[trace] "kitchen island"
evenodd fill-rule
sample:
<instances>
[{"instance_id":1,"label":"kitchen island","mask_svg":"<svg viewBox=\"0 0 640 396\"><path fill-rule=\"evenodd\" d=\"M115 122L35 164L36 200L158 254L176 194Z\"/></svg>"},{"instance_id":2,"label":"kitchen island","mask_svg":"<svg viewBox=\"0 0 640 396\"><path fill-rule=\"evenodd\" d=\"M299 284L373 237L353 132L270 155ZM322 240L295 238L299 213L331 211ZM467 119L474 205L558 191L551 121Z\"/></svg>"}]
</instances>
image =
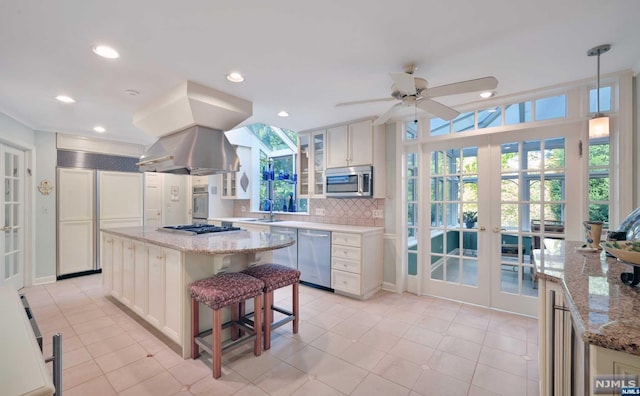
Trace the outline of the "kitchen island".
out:
<instances>
[{"instance_id":1,"label":"kitchen island","mask_svg":"<svg viewBox=\"0 0 640 396\"><path fill-rule=\"evenodd\" d=\"M543 249L533 251L536 270L536 277L539 281L539 338L541 395L549 394L553 385L557 394L593 394L596 376L619 374L640 374L640 289L620 282L621 272L633 272L632 267L614 258L608 258L603 251L589 252L581 251L584 242L545 239Z\"/></svg>"},{"instance_id":2,"label":"kitchen island","mask_svg":"<svg viewBox=\"0 0 640 396\"><path fill-rule=\"evenodd\" d=\"M292 245L295 241L285 236L259 232L237 231L198 235L184 235L158 231L153 226L101 229L101 264L103 271L103 287L105 291L133 312L167 336L181 349L183 358L191 357L191 345L190 341L191 327L190 299L188 285L194 281L215 275L220 272L232 272L239 271L260 260L260 254ZM201 308L201 332L211 321L211 310Z\"/></svg>"}]
</instances>

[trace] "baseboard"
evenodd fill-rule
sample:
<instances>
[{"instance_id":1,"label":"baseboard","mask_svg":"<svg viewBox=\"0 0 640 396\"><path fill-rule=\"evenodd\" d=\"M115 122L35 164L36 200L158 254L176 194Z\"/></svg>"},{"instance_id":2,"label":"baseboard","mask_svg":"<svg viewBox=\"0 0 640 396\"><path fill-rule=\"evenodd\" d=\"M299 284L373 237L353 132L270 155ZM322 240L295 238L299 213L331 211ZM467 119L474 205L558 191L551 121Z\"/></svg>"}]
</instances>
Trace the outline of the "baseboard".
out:
<instances>
[{"instance_id":1,"label":"baseboard","mask_svg":"<svg viewBox=\"0 0 640 396\"><path fill-rule=\"evenodd\" d=\"M56 280L60 280L72 278L81 276L90 275L98 273L102 273L102 269L98 269L94 270L91 270L74 273L68 274L58 275Z\"/></svg>"},{"instance_id":2,"label":"baseboard","mask_svg":"<svg viewBox=\"0 0 640 396\"><path fill-rule=\"evenodd\" d=\"M394 283L387 282L383 282L382 287L383 290L391 292L398 292L397 289L397 285Z\"/></svg>"},{"instance_id":3,"label":"baseboard","mask_svg":"<svg viewBox=\"0 0 640 396\"><path fill-rule=\"evenodd\" d=\"M45 284L52 283L56 282L56 276L54 275L50 276L48 276L37 278L34 279L33 286Z\"/></svg>"}]
</instances>

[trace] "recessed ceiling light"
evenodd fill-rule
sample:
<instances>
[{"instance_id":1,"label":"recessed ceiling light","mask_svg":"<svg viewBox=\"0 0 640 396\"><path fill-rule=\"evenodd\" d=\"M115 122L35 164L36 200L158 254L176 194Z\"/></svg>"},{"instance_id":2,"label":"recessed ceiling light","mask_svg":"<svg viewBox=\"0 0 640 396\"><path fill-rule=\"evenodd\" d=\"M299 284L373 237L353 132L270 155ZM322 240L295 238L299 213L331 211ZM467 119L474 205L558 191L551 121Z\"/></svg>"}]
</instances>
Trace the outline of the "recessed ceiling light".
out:
<instances>
[{"instance_id":1,"label":"recessed ceiling light","mask_svg":"<svg viewBox=\"0 0 640 396\"><path fill-rule=\"evenodd\" d=\"M491 108L493 109L488 109L487 112L490 113L494 113L498 110L495 108Z\"/></svg>"},{"instance_id":2,"label":"recessed ceiling light","mask_svg":"<svg viewBox=\"0 0 640 396\"><path fill-rule=\"evenodd\" d=\"M96 126L92 129L96 132L99 133L103 133L107 130L104 127L100 126Z\"/></svg>"},{"instance_id":3,"label":"recessed ceiling light","mask_svg":"<svg viewBox=\"0 0 640 396\"><path fill-rule=\"evenodd\" d=\"M75 103L76 101L72 98L68 96L62 95L58 95L60 96L56 96L56 99L61 102L66 103Z\"/></svg>"},{"instance_id":4,"label":"recessed ceiling light","mask_svg":"<svg viewBox=\"0 0 640 396\"><path fill-rule=\"evenodd\" d=\"M281 117L288 117L289 115L290 114L286 111L283 110L277 113L277 115Z\"/></svg>"},{"instance_id":5,"label":"recessed ceiling light","mask_svg":"<svg viewBox=\"0 0 640 396\"><path fill-rule=\"evenodd\" d=\"M490 98L494 96L495 96L495 92L491 91L488 91L480 93L480 97L483 98Z\"/></svg>"},{"instance_id":6,"label":"recessed ceiling light","mask_svg":"<svg viewBox=\"0 0 640 396\"><path fill-rule=\"evenodd\" d=\"M239 83L244 81L244 79L243 75L238 72L232 72L228 74L226 78L230 81Z\"/></svg>"},{"instance_id":7,"label":"recessed ceiling light","mask_svg":"<svg viewBox=\"0 0 640 396\"><path fill-rule=\"evenodd\" d=\"M110 59L115 59L119 58L119 53L114 49L110 47L102 45L98 45L98 46L93 47L93 52L102 57Z\"/></svg>"}]
</instances>

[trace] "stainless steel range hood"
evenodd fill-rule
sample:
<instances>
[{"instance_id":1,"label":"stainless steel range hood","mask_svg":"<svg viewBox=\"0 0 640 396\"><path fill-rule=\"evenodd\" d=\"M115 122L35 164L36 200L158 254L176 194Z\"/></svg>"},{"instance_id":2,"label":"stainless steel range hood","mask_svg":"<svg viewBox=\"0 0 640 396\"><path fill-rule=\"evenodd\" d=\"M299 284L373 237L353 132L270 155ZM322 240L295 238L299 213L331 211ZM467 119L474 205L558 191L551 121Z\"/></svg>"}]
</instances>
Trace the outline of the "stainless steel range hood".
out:
<instances>
[{"instance_id":1,"label":"stainless steel range hood","mask_svg":"<svg viewBox=\"0 0 640 396\"><path fill-rule=\"evenodd\" d=\"M224 135L224 131L231 129L252 115L252 103L242 99L187 81L170 92L136 113L134 117L134 124L148 133L160 137L140 158L139 167L142 172L156 172L180 174L205 175L238 171L240 164L234 148Z\"/></svg>"}]
</instances>

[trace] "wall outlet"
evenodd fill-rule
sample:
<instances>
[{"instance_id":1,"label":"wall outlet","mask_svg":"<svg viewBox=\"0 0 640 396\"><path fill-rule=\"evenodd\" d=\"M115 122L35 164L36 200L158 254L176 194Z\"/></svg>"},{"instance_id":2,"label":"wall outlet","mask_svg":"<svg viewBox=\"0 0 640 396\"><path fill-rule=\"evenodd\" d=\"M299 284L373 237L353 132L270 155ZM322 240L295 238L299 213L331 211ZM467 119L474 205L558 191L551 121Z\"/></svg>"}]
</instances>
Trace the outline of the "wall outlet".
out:
<instances>
[{"instance_id":1,"label":"wall outlet","mask_svg":"<svg viewBox=\"0 0 640 396\"><path fill-rule=\"evenodd\" d=\"M384 213L382 209L378 209L376 210L372 210L372 217L374 218L378 218L380 219L384 217Z\"/></svg>"},{"instance_id":2,"label":"wall outlet","mask_svg":"<svg viewBox=\"0 0 640 396\"><path fill-rule=\"evenodd\" d=\"M316 208L315 211L315 215L318 216L325 216L325 209L323 208Z\"/></svg>"}]
</instances>

